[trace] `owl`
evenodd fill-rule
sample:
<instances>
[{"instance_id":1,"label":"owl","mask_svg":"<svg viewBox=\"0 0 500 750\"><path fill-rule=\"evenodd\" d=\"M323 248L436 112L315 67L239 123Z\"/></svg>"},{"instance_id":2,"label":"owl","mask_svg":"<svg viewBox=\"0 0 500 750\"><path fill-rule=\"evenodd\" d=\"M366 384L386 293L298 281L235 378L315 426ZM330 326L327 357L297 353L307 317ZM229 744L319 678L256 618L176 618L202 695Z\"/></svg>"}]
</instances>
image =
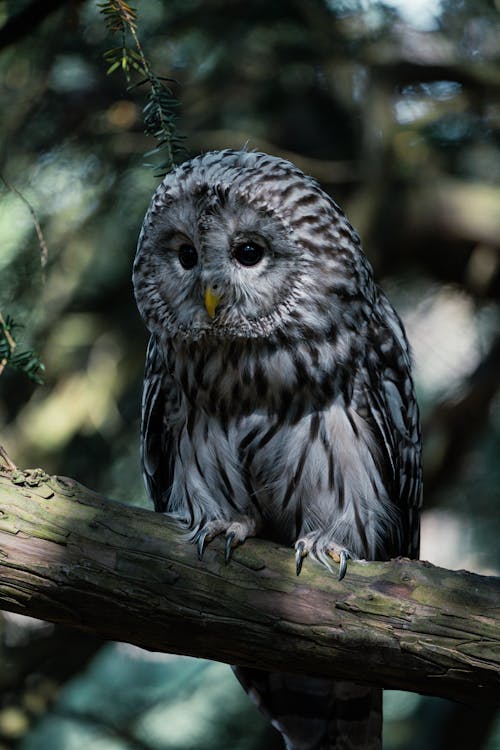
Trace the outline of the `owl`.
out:
<instances>
[{"instance_id":1,"label":"owl","mask_svg":"<svg viewBox=\"0 0 500 750\"><path fill-rule=\"evenodd\" d=\"M137 305L151 336L147 353L142 412L142 460L146 486L156 509L178 520L202 556L206 545L216 536L225 535L225 559L250 536L260 536L293 548L297 575L308 557L344 577L349 559L386 560L399 555L418 557L422 478L419 416L412 380L409 348L400 318L375 281L358 236L337 204L309 177L288 161L264 153L224 150L192 158L167 175L153 197L140 234L133 276ZM381 690L345 682L235 667L240 682L283 735L288 750L380 748Z\"/></svg>"}]
</instances>

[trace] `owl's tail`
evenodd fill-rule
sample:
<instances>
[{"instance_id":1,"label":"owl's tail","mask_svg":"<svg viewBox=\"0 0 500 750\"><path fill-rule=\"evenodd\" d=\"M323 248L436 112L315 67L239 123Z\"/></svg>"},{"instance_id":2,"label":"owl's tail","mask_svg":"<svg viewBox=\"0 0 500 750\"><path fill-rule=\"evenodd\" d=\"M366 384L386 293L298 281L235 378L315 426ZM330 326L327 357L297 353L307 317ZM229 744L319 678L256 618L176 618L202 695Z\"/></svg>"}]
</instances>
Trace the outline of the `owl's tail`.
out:
<instances>
[{"instance_id":1,"label":"owl's tail","mask_svg":"<svg viewBox=\"0 0 500 750\"><path fill-rule=\"evenodd\" d=\"M234 667L235 673L247 693L283 736L287 750L382 750L382 690L347 682L332 681L328 679L281 673L269 673L250 668Z\"/></svg>"}]
</instances>

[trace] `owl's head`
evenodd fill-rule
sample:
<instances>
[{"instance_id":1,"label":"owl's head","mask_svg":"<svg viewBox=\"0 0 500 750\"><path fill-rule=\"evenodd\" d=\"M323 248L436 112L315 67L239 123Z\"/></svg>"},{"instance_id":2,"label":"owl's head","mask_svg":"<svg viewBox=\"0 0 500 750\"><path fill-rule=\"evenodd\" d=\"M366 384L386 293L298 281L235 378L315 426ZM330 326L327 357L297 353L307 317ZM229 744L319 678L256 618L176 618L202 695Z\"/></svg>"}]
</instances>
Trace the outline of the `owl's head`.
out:
<instances>
[{"instance_id":1,"label":"owl's head","mask_svg":"<svg viewBox=\"0 0 500 750\"><path fill-rule=\"evenodd\" d=\"M133 278L138 307L150 331L159 336L192 340L207 336L230 338L268 337L279 329L303 329L303 335L324 323L328 298L337 289L346 294L350 285L355 291L358 271L359 240L337 205L312 180L287 161L261 153L225 150L205 154L186 162L167 175L156 192L145 218L138 245Z\"/></svg>"}]
</instances>

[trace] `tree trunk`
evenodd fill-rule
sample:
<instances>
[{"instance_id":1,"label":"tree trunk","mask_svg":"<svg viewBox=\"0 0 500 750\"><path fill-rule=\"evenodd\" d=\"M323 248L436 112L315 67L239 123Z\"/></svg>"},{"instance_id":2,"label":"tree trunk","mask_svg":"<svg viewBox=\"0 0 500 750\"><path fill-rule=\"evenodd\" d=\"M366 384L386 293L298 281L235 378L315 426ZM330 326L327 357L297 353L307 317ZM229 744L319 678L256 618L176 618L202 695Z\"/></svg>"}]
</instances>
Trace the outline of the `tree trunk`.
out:
<instances>
[{"instance_id":1,"label":"tree trunk","mask_svg":"<svg viewBox=\"0 0 500 750\"><path fill-rule=\"evenodd\" d=\"M472 703L500 703L500 579L438 568L427 563L399 559L384 563L349 562L346 577L340 582L319 565L306 559L300 577L296 578L293 551L263 540L250 540L236 550L229 565L224 564L224 540L213 540L200 562L195 549L164 516L111 501L64 477L48 477L39 470L30 472L2 472L0 479L0 608L91 631L102 637L133 643L150 650L178 653L266 669L339 677L381 686L444 696Z\"/></svg>"}]
</instances>

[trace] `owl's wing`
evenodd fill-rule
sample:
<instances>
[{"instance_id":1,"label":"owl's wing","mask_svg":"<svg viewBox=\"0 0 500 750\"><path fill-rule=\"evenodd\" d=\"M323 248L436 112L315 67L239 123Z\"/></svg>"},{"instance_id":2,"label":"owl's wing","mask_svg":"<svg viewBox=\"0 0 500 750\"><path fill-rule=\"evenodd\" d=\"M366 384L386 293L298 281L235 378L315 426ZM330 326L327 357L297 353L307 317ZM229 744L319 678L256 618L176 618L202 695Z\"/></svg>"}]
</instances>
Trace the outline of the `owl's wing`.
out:
<instances>
[{"instance_id":1,"label":"owl's wing","mask_svg":"<svg viewBox=\"0 0 500 750\"><path fill-rule=\"evenodd\" d=\"M379 365L368 367L368 380L366 392L372 429L379 435L386 462L387 486L391 493L391 500L400 508L401 528L397 538L389 540L387 551L390 557L402 555L417 559L420 545L420 509L422 502L422 471L420 418L411 375L411 354L402 323L387 297L379 290L380 319L385 330L379 338L380 344L375 350Z\"/></svg>"},{"instance_id":2,"label":"owl's wing","mask_svg":"<svg viewBox=\"0 0 500 750\"><path fill-rule=\"evenodd\" d=\"M174 449L172 435L168 421L169 407L178 401L178 393L174 382L161 355L154 336L151 336L148 346L146 358L142 406L141 443L141 457L145 484L156 511L162 512L166 511L172 482Z\"/></svg>"},{"instance_id":3,"label":"owl's wing","mask_svg":"<svg viewBox=\"0 0 500 750\"><path fill-rule=\"evenodd\" d=\"M401 555L417 558L419 553L420 513L422 492L421 438L418 406L411 376L411 355L402 324L397 314L383 293L379 292L379 311L378 322L375 321L373 357L369 354L357 385L363 405L368 412L366 418L376 439L381 454L378 463L381 476L393 502L397 505L400 511L401 524L397 536L386 541L386 552L389 557Z\"/></svg>"}]
</instances>

